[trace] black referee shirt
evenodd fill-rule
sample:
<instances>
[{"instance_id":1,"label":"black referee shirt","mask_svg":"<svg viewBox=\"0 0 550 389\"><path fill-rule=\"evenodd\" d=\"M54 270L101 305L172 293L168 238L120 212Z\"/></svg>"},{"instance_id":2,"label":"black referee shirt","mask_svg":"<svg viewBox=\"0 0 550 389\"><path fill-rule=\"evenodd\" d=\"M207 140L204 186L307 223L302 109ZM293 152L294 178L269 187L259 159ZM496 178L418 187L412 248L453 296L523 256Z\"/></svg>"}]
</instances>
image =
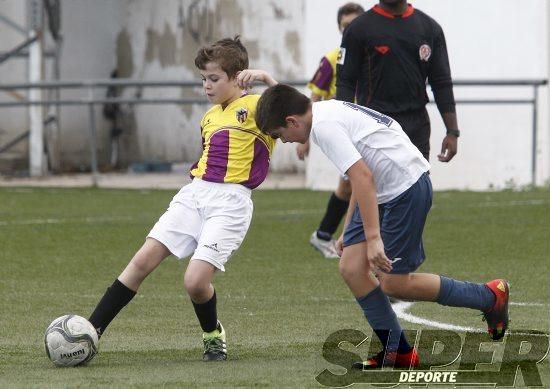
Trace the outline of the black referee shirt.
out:
<instances>
[{"instance_id":1,"label":"black referee shirt","mask_svg":"<svg viewBox=\"0 0 550 389\"><path fill-rule=\"evenodd\" d=\"M348 26L343 36L340 56L337 67L337 99L352 102L356 97L359 104L370 107L384 113L397 113L421 109L429 102L426 90L426 81L431 85L438 108L440 112L455 112L455 103L444 32L436 21L421 11L409 5L407 11L401 16L395 17L376 5L370 10L359 16Z\"/></svg>"}]
</instances>

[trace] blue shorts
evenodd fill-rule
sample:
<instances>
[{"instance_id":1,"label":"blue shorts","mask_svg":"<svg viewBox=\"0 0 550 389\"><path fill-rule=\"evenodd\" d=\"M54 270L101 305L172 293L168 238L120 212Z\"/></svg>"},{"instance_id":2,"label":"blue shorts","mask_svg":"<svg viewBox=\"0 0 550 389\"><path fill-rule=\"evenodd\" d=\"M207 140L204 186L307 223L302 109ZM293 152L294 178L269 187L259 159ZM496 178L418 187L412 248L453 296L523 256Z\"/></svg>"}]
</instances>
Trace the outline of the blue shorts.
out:
<instances>
[{"instance_id":1,"label":"blue shorts","mask_svg":"<svg viewBox=\"0 0 550 389\"><path fill-rule=\"evenodd\" d=\"M423 262L425 258L422 235L426 219L432 203L432 186L428 173L424 173L413 186L393 200L379 205L379 212L381 236L384 244L387 257L393 262L392 274L404 274L414 272ZM344 233L344 247L366 241L363 225L358 206L356 206L351 220Z\"/></svg>"}]
</instances>

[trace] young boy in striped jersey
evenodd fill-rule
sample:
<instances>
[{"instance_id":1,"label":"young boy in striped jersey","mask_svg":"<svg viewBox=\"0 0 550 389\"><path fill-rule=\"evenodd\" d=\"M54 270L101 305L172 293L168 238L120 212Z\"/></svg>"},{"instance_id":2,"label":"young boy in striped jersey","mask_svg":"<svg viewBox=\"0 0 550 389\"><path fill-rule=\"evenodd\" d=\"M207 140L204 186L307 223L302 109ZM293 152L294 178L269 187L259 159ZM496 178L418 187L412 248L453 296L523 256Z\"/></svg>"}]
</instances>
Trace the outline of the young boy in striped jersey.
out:
<instances>
[{"instance_id":1,"label":"young boy in striped jersey","mask_svg":"<svg viewBox=\"0 0 550 389\"><path fill-rule=\"evenodd\" d=\"M192 255L184 276L184 286L193 304L198 320L203 331L204 361L225 360L227 356L225 331L217 317L216 293L212 283L216 271L225 271L225 264L242 243L251 222L253 207L250 194L266 177L275 140L259 131L255 122L255 111L259 95L247 95L246 90L255 81L261 81L270 86L277 83L266 71L248 69L248 55L239 38L221 40L200 49L194 62L200 72L206 97L215 105L204 115L201 125L204 153L190 171L193 181L181 189L174 197L168 209L153 227L144 243L120 275L108 289L90 317L90 321L101 335L120 310L133 298L144 279L170 254L182 259Z\"/></svg>"}]
</instances>

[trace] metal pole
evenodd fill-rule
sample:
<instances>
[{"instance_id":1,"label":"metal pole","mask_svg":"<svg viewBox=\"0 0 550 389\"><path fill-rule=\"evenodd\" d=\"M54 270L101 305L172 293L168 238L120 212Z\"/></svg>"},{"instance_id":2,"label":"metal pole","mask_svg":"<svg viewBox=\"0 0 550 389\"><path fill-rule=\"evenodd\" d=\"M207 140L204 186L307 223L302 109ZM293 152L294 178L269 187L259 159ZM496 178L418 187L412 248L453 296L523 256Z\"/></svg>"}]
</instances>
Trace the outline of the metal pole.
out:
<instances>
[{"instance_id":1,"label":"metal pole","mask_svg":"<svg viewBox=\"0 0 550 389\"><path fill-rule=\"evenodd\" d=\"M2 22L9 26L20 33L22 35L27 37L28 33L24 28L7 17L0 13L0 22Z\"/></svg>"},{"instance_id":2,"label":"metal pole","mask_svg":"<svg viewBox=\"0 0 550 389\"><path fill-rule=\"evenodd\" d=\"M44 119L44 109L42 105L34 105L29 107L30 138L29 139L29 172L31 177L41 176L45 174L44 153L44 138L43 140L44 127L43 123ZM41 54L42 48L42 39L38 38L30 47L29 54L29 82L33 83L42 80L42 58ZM42 90L37 88L29 90L28 97L29 101L42 101ZM31 38L40 34L40 32L35 30L31 30Z\"/></svg>"},{"instance_id":3,"label":"metal pole","mask_svg":"<svg viewBox=\"0 0 550 389\"><path fill-rule=\"evenodd\" d=\"M147 80L127 79L122 78L118 79L99 79L79 80L45 81L31 84L27 83L14 83L8 84L4 83L0 83L0 90L39 88L45 89L66 88L87 88L92 86L95 88L100 88L112 86L127 87L169 87L184 88L201 87L202 83L195 81L165 80ZM547 85L547 80L496 80L492 81L484 80L454 80L452 85L459 86L523 86L527 87L536 85L540 86ZM304 87L307 84L308 80L289 80L280 82L286 84L300 87Z\"/></svg>"},{"instance_id":4,"label":"metal pole","mask_svg":"<svg viewBox=\"0 0 550 389\"><path fill-rule=\"evenodd\" d=\"M90 130L90 163L92 171L92 186L97 187L99 179L99 171L97 167L97 158L96 141L97 127L95 117L94 92L94 89L91 85L88 91L88 98L89 100L88 107Z\"/></svg>"},{"instance_id":5,"label":"metal pole","mask_svg":"<svg viewBox=\"0 0 550 389\"><path fill-rule=\"evenodd\" d=\"M98 184L98 167L96 149L96 130L95 109L94 104L90 102L89 107L89 118L90 140L91 163L92 179L92 184L95 188Z\"/></svg>"},{"instance_id":6,"label":"metal pole","mask_svg":"<svg viewBox=\"0 0 550 389\"><path fill-rule=\"evenodd\" d=\"M537 172L537 128L538 122L537 124L538 108L538 85L533 86L534 90L533 110L532 131L532 151L531 174L532 176L531 183L534 188L536 186Z\"/></svg>"},{"instance_id":7,"label":"metal pole","mask_svg":"<svg viewBox=\"0 0 550 389\"><path fill-rule=\"evenodd\" d=\"M0 63L2 63L14 56L22 52L22 50L32 45L38 38L39 37L35 34L30 36L29 37L29 38L24 42L20 44L11 50L0 54Z\"/></svg>"},{"instance_id":8,"label":"metal pole","mask_svg":"<svg viewBox=\"0 0 550 389\"><path fill-rule=\"evenodd\" d=\"M59 104L55 104L52 106L48 106L47 118L54 118L49 126L46 126L46 138L49 161L51 170L56 173L60 172L61 170L60 142L61 124L60 115L61 109ZM61 43L59 39L55 41L55 54L53 62L53 77L55 81L59 81L60 77L60 57ZM53 97L55 101L59 101L61 96L61 88L57 88L54 90L49 90L47 94L49 98Z\"/></svg>"},{"instance_id":9,"label":"metal pole","mask_svg":"<svg viewBox=\"0 0 550 389\"><path fill-rule=\"evenodd\" d=\"M89 88L89 95L90 103L88 104L89 110L89 119L90 141L91 162L92 180L92 186L97 187L98 183L98 164L97 160L96 139L96 135L97 131L96 126L95 107L93 101L93 88Z\"/></svg>"}]
</instances>

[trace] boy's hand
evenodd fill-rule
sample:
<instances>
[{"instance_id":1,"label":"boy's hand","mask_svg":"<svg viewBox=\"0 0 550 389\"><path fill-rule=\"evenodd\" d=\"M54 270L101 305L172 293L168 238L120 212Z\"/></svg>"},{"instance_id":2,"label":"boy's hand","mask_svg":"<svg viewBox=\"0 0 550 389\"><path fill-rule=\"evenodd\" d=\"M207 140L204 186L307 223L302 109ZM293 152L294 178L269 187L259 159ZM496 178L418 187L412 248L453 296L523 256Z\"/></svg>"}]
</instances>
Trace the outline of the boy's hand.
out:
<instances>
[{"instance_id":1,"label":"boy's hand","mask_svg":"<svg viewBox=\"0 0 550 389\"><path fill-rule=\"evenodd\" d=\"M343 232L335 242L335 249L338 256L341 257L343 253Z\"/></svg>"},{"instance_id":2,"label":"boy's hand","mask_svg":"<svg viewBox=\"0 0 550 389\"><path fill-rule=\"evenodd\" d=\"M392 264L385 254L384 247L382 240L379 236L378 238L367 238L367 257L370 263L375 270L377 268L385 272L390 272L392 269Z\"/></svg>"},{"instance_id":3,"label":"boy's hand","mask_svg":"<svg viewBox=\"0 0 550 389\"><path fill-rule=\"evenodd\" d=\"M236 80L239 87L244 90L249 89L255 81L261 81L269 86L273 86L277 83L267 72L263 70L253 69L246 69L237 73Z\"/></svg>"}]
</instances>

